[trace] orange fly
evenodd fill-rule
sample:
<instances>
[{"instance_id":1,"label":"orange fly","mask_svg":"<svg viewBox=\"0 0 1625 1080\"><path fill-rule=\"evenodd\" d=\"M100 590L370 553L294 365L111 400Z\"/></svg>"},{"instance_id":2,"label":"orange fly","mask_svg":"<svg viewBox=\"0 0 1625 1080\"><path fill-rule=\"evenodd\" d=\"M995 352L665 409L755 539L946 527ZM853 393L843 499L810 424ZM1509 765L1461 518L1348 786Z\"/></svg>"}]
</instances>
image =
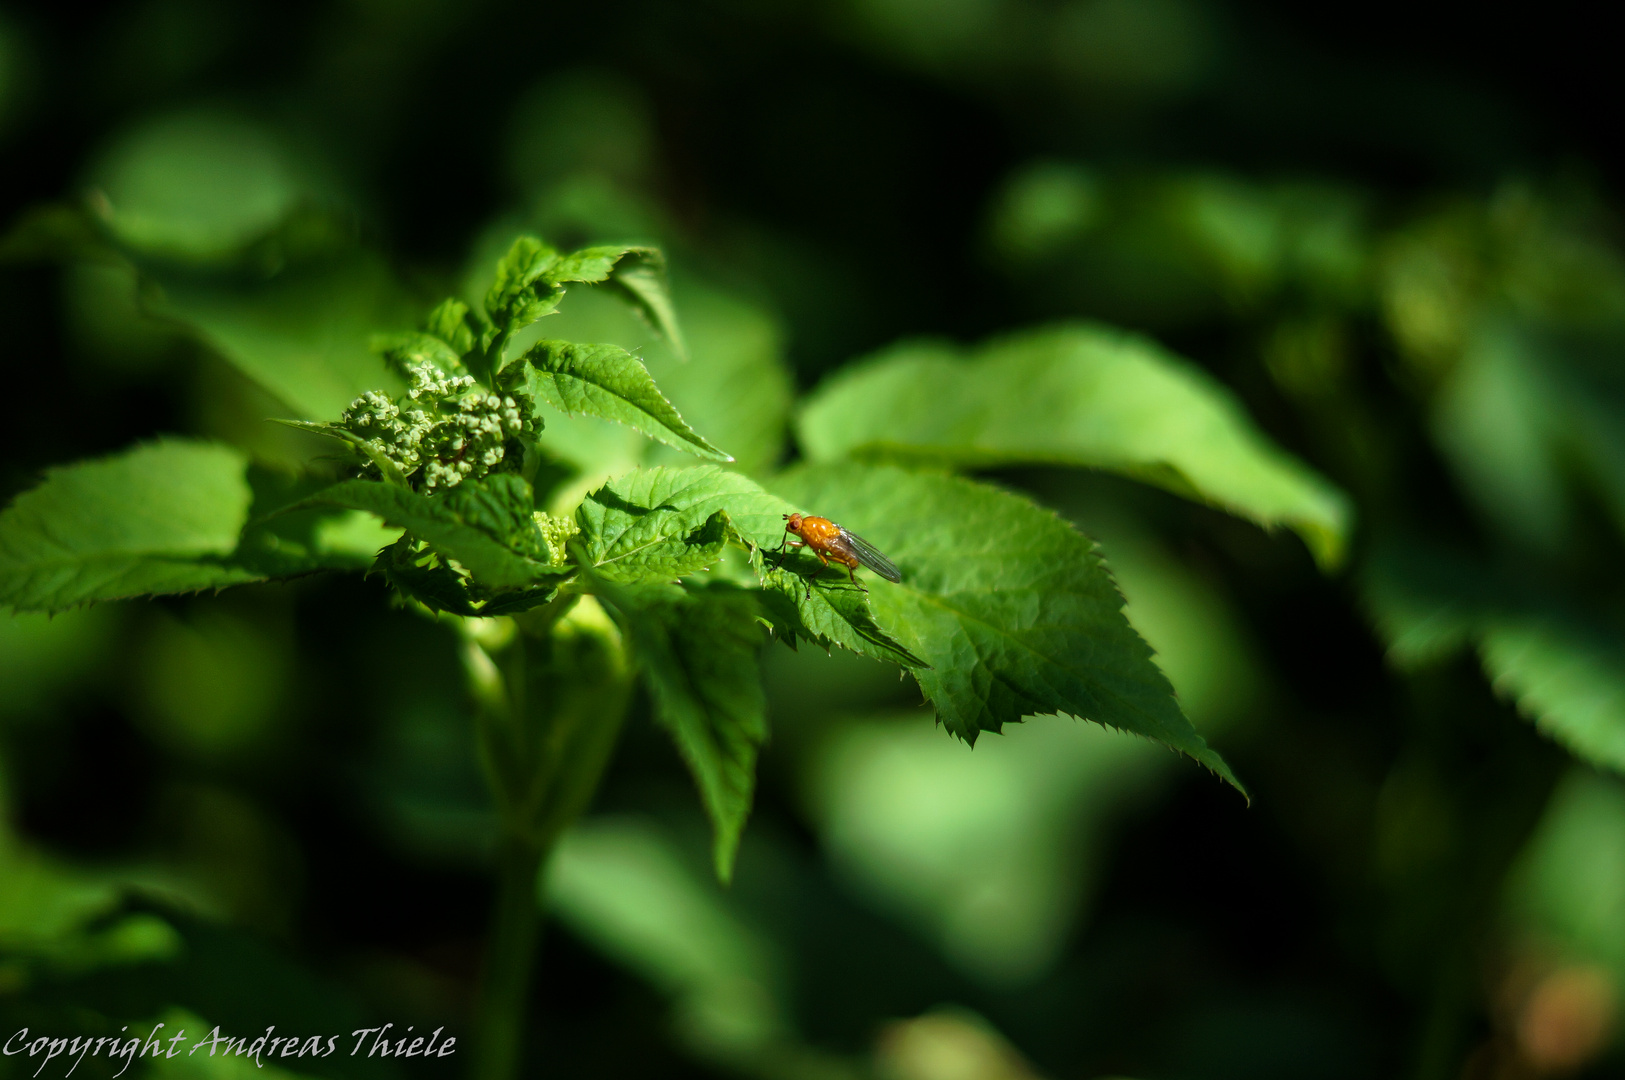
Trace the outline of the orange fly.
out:
<instances>
[{"instance_id":1,"label":"orange fly","mask_svg":"<svg viewBox=\"0 0 1625 1080\"><path fill-rule=\"evenodd\" d=\"M791 533L802 539L793 546L810 548L828 568L832 560L847 567L852 581L855 585L855 569L860 565L866 567L893 583L901 582L901 573L893 563L870 544L845 528L825 518L794 513L785 515L786 543Z\"/></svg>"}]
</instances>

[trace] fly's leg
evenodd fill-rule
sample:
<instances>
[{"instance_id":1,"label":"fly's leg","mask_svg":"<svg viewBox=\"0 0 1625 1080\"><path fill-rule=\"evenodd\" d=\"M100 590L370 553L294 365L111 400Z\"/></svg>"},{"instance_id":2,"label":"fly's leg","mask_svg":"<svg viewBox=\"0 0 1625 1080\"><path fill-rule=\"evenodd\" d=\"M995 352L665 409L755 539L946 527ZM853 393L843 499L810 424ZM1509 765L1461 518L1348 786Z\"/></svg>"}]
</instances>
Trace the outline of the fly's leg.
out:
<instances>
[{"instance_id":1,"label":"fly's leg","mask_svg":"<svg viewBox=\"0 0 1625 1080\"><path fill-rule=\"evenodd\" d=\"M790 543L788 540L790 533L787 531L782 535L780 547L774 550L781 553L785 551L787 542L793 547L798 548L805 546L805 544L801 542Z\"/></svg>"},{"instance_id":2,"label":"fly's leg","mask_svg":"<svg viewBox=\"0 0 1625 1080\"><path fill-rule=\"evenodd\" d=\"M825 568L829 567L829 560L824 552L815 549L815 553ZM813 577L809 576L807 580L807 591L806 596L810 601L811 591L811 584Z\"/></svg>"}]
</instances>

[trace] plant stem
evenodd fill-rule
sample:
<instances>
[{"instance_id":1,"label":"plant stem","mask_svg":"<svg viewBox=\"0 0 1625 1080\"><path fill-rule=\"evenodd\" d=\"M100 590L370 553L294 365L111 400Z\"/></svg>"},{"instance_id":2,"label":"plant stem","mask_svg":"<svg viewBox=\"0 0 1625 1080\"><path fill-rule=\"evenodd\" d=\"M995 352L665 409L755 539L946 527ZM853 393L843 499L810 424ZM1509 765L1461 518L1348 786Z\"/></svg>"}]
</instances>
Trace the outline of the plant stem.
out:
<instances>
[{"instance_id":1,"label":"plant stem","mask_svg":"<svg viewBox=\"0 0 1625 1080\"><path fill-rule=\"evenodd\" d=\"M475 698L479 751L503 829L497 856L497 896L489 931L478 1000L472 1080L514 1080L523 1057L528 995L539 922L538 878L542 866L556 839L587 806L602 777L626 712L632 680L617 630L594 601L571 595L524 614L520 633L493 642L499 653L494 659L476 635L465 640L464 659Z\"/></svg>"},{"instance_id":2,"label":"plant stem","mask_svg":"<svg viewBox=\"0 0 1625 1080\"><path fill-rule=\"evenodd\" d=\"M535 843L517 836L505 836L499 853L497 897L487 941L478 1004L472 1080L512 1080L518 1074L539 919L537 880L546 853Z\"/></svg>"}]
</instances>

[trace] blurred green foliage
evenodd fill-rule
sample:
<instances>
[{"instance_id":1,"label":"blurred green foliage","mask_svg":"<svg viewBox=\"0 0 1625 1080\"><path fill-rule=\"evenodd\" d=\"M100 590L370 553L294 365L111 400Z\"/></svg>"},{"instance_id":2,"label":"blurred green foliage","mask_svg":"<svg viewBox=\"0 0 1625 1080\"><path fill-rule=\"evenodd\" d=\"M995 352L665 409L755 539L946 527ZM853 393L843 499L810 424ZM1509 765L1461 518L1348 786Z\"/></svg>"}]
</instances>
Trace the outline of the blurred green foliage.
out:
<instances>
[{"instance_id":1,"label":"blurred green foliage","mask_svg":"<svg viewBox=\"0 0 1625 1080\"><path fill-rule=\"evenodd\" d=\"M952 1078L1618 1075L1625 992L1625 598L1617 584L1625 510L1625 288L1615 190L1606 36L1572 5L1441 35L1410 7L1317 13L1237 0L843 0L826 4L616 4L570 12L485 2L300 6L133 0L78 13L15 5L0 12L8 426L0 482L9 512L73 521L22 552L33 571L2 586L10 606L194 587L186 598L0 617L0 1035L192 1028L339 1034L382 1022L474 1038L480 957L510 802L527 794L501 767L545 751L488 741L503 698L470 692L471 657L514 663L513 639L392 608L381 580L314 570L365 567L392 535L367 514L296 516L243 532L341 449L264 417L333 420L361 390L402 391L373 352L373 335L406 332L443 295L478 304L513 236L663 247L685 351L609 295L586 289L513 341L612 342L641 362L688 426L734 457L732 476L844 519L942 590L874 599L934 609L983 567L979 543L1007 549L1068 521L1096 542L1197 740L1221 748L1252 804L1142 738L1048 715L965 744L946 738L891 667L841 649L762 652L760 786L731 887L716 885L708 827L645 692L632 694L609 623L587 613L556 647L603 661L573 707L631 712L591 813L563 839L533 897L546 905L525 1069L562 1075ZM624 426L544 406L540 508L564 516L613 476L693 460ZM956 468L1005 489L967 520L864 517L919 486L973 483L908 473L869 496L845 457L866 470ZM137 537L108 529L112 505L152 474L115 455L133 443L221 493L197 502L180 488ZM469 1059L328 1058L277 1064L292 1076L446 1075ZM1037 713L1085 650L1072 641L1009 693ZM1059 577L1033 577L1025 611L1073 601ZM216 1074L248 1066L199 1055L137 1068ZM658 625L673 656L700 641L676 614ZM112 478L90 491L56 468L86 458ZM938 673L988 673L900 637ZM63 558L95 565L95 591L59 575ZM212 593L213 586L298 572L290 582ZM142 256L110 258L83 220ZM0 1056L0 1078L33 1073L38 1060ZM528 806L539 835L562 811ZM68 199L90 218L38 211Z\"/></svg>"}]
</instances>

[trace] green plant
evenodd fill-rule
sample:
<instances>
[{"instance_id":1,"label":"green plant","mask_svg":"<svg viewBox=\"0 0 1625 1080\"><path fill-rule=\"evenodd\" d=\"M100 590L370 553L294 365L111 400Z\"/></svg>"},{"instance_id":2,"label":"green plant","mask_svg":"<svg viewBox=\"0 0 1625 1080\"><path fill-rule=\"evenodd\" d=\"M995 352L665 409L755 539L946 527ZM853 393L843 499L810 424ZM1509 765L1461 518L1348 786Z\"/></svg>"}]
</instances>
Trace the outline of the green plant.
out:
<instances>
[{"instance_id":1,"label":"green plant","mask_svg":"<svg viewBox=\"0 0 1625 1080\"><path fill-rule=\"evenodd\" d=\"M152 308L169 313L305 417L282 422L328 441L332 453L288 468L222 444L166 437L105 458L55 468L0 515L0 602L19 612L55 612L94 602L246 585L331 569L377 575L403 607L456 625L478 718L479 749L500 823L498 901L487 946L475 1075L493 1080L515 1074L537 920L536 877L556 839L590 801L614 747L637 677L689 768L713 827L715 873L728 880L753 795L757 754L769 732L757 665L766 641L849 649L912 674L947 731L968 742L1034 715L1078 717L1154 739L1193 758L1239 789L1241 784L1185 717L1148 646L1130 626L1102 552L1072 526L1027 498L957 472L1026 463L1115 470L1269 526L1295 529L1324 567L1338 564L1350 524L1343 496L1259 435L1227 391L1147 340L1091 324L1063 324L996 339L971 352L931 341L902 346L842 374L802 403L796 424L803 460L780 471L777 427L751 449L752 476L681 417L640 358L620 344L524 338L582 286L617 293L674 347L679 365L706 366L705 354L686 358L660 252L644 246L599 246L566 253L523 235L504 254L480 305L447 298L413 332L375 337L381 368L315 363L297 346L275 349L240 328L275 321L279 296L341 287L371 262L298 215L229 255L187 259L128 230L107 207L98 215L51 211L16 232L11 250L90 256L142 274ZM903 569L897 585L821 566L811 553L779 551L786 514L822 514L865 533ZM609 420L695 459L631 467L572 431L570 416ZM751 386L734 410L734 432L751 433L784 402ZM358 377L372 383L337 411L335 387ZM568 477L610 477L578 492Z\"/></svg>"}]
</instances>

